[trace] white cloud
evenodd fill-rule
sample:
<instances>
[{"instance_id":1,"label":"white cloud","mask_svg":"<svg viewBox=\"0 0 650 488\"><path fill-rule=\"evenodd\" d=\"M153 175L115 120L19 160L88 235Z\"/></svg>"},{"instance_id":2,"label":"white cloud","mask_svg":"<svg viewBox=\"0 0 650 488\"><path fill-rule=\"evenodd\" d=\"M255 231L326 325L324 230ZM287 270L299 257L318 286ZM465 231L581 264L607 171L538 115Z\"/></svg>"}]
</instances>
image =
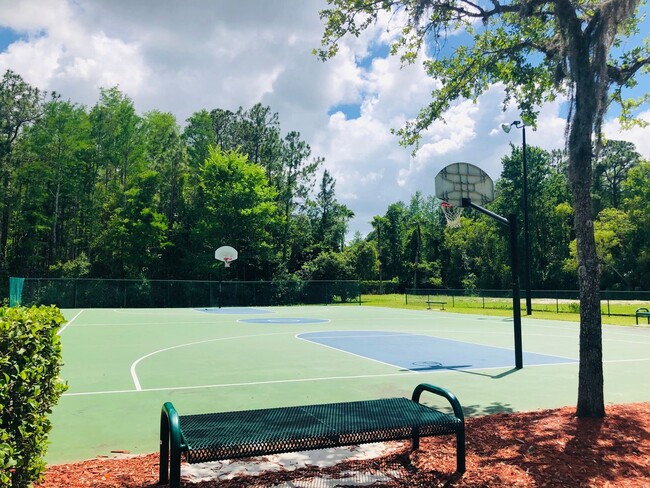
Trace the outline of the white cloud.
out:
<instances>
[{"instance_id":1,"label":"white cloud","mask_svg":"<svg viewBox=\"0 0 650 488\"><path fill-rule=\"evenodd\" d=\"M624 140L634 143L636 149L645 159L650 160L650 128L636 126L629 129L623 129L617 119L613 119L605 124L603 130L607 138L613 140ZM643 112L637 117L650 124L650 109Z\"/></svg>"}]
</instances>

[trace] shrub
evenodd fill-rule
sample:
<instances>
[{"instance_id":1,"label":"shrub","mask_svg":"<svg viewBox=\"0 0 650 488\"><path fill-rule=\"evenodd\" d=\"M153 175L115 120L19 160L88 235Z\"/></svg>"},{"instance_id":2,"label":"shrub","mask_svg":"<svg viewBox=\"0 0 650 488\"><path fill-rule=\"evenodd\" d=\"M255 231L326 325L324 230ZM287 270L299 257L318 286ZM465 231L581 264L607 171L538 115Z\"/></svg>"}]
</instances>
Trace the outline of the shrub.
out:
<instances>
[{"instance_id":1,"label":"shrub","mask_svg":"<svg viewBox=\"0 0 650 488\"><path fill-rule=\"evenodd\" d=\"M47 446L47 437L52 425L47 416L67 387L60 379L59 374L62 365L60 340L57 332L65 320L59 310L53 306L29 307L0 308L0 404L0 486L26 487L40 478L45 466L43 459Z\"/></svg>"}]
</instances>

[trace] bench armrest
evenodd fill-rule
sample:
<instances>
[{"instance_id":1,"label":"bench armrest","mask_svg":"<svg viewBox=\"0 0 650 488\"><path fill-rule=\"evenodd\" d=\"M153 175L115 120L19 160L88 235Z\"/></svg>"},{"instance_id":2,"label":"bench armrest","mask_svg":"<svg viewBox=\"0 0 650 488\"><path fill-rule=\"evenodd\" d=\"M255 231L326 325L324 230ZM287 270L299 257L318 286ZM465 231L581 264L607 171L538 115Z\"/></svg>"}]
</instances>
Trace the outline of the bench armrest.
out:
<instances>
[{"instance_id":1,"label":"bench armrest","mask_svg":"<svg viewBox=\"0 0 650 488\"><path fill-rule=\"evenodd\" d=\"M425 383L420 384L413 390L412 401L420 403L420 397L422 392L425 391L444 397L449 401L456 417L464 423L464 415L460 403L453 393L441 387Z\"/></svg>"},{"instance_id":2,"label":"bench armrest","mask_svg":"<svg viewBox=\"0 0 650 488\"><path fill-rule=\"evenodd\" d=\"M180 426L180 418L176 410L171 402L166 402L163 406L161 411L160 430L159 482L159 484L165 484L171 478L171 486L179 486L180 481L180 454L182 450L186 450L187 446L183 442Z\"/></svg>"}]
</instances>

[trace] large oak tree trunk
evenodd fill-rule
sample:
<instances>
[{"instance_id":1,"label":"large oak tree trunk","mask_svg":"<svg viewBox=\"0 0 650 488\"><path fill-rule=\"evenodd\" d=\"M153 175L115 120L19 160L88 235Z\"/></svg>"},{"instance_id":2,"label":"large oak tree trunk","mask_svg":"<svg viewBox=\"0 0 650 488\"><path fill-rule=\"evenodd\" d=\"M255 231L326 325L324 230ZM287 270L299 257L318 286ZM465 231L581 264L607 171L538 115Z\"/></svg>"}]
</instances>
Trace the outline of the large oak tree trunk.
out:
<instances>
[{"instance_id":1,"label":"large oak tree trunk","mask_svg":"<svg viewBox=\"0 0 650 488\"><path fill-rule=\"evenodd\" d=\"M576 79L575 90L576 102L569 137L569 172L571 189L574 201L574 223L577 241L579 286L580 292L580 361L577 409L576 414L580 417L601 417L605 415L604 406L602 352L602 330L600 304L600 267L596 250L593 221L591 192L592 170L592 133L597 110L594 94L594 81L587 76Z\"/></svg>"}]
</instances>

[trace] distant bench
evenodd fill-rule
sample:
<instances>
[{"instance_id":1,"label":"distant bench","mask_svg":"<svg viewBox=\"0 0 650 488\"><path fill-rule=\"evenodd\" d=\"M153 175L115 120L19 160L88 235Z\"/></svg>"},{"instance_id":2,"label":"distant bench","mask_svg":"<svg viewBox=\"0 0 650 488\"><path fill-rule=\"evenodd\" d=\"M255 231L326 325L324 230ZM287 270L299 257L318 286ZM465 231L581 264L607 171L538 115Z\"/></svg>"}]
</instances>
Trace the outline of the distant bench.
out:
<instances>
[{"instance_id":1,"label":"distant bench","mask_svg":"<svg viewBox=\"0 0 650 488\"><path fill-rule=\"evenodd\" d=\"M441 306L441 310L444 310L445 304L448 302L444 301L438 301L427 299L426 302L428 306L427 309L431 310L431 305L433 304L437 304Z\"/></svg>"},{"instance_id":2,"label":"distant bench","mask_svg":"<svg viewBox=\"0 0 650 488\"><path fill-rule=\"evenodd\" d=\"M648 324L650 324L650 312L648 308L642 307L637 309L635 313L636 319L636 325L640 324L639 323L639 318L642 317L646 317L648 320Z\"/></svg>"},{"instance_id":3,"label":"distant bench","mask_svg":"<svg viewBox=\"0 0 650 488\"><path fill-rule=\"evenodd\" d=\"M195 463L343 446L386 441L412 439L412 450L418 449L420 436L456 435L457 473L465 472L465 424L461 405L452 393L440 387L428 384L420 384L414 390L411 398L397 398L326 404L180 416L170 401L164 404L161 412L159 484L170 482L170 488L180 488L181 453L185 453L187 463ZM419 403L423 390L448 399L454 414L445 413Z\"/></svg>"}]
</instances>

